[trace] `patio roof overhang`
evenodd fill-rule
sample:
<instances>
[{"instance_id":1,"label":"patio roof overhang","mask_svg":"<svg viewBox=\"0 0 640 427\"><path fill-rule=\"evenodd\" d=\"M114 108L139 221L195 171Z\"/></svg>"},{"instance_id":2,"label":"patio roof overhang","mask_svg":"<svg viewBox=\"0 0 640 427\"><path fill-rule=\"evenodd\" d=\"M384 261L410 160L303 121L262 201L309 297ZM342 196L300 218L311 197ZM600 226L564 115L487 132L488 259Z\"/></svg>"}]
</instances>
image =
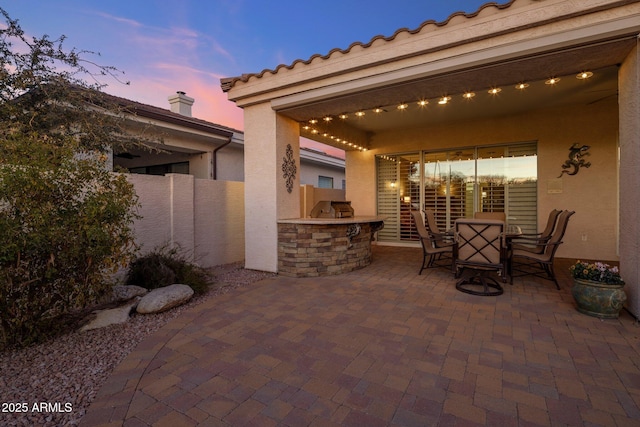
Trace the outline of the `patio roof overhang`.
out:
<instances>
[{"instance_id":1,"label":"patio roof overhang","mask_svg":"<svg viewBox=\"0 0 640 427\"><path fill-rule=\"evenodd\" d=\"M503 116L541 108L593 103L618 94L618 66L636 45L640 27L635 16L625 19L515 43L468 53L393 71L315 88L272 99L271 104L274 110L301 123L301 136L343 149L367 148L371 135L399 128L411 128L439 122L451 122L495 116ZM576 75L585 70L595 74L587 80L579 80ZM560 77L562 82L552 87L544 82L551 77ZM438 100L446 95L452 98L447 106L438 105ZM520 91L514 87L522 81L530 86ZM462 96L472 90L476 96L466 99ZM493 95L487 92L492 88L500 88L500 92ZM355 117L357 111L365 112L365 116ZM419 101L429 101L426 106L417 105ZM348 140L355 141L351 147L344 143ZM308 125L310 120L318 120L317 124ZM381 113L374 113L374 108L381 108ZM408 106L399 110L398 105ZM347 119L339 119L344 113Z\"/></svg>"}]
</instances>

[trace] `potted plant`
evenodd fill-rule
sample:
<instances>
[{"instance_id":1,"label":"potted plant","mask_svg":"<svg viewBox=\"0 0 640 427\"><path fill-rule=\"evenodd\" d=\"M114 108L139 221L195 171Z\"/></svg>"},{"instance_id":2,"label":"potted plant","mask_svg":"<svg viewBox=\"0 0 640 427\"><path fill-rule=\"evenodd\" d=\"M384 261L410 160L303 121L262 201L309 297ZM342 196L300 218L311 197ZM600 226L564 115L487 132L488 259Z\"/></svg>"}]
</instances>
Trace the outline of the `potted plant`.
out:
<instances>
[{"instance_id":1,"label":"potted plant","mask_svg":"<svg viewBox=\"0 0 640 427\"><path fill-rule=\"evenodd\" d=\"M572 294L577 303L577 309L581 312L585 314L601 318L617 318L627 298L623 288L625 284L620 275L618 267L613 266L600 262L589 263L578 260L575 264L570 267L570 271L574 279L574 285L572 288Z\"/></svg>"}]
</instances>

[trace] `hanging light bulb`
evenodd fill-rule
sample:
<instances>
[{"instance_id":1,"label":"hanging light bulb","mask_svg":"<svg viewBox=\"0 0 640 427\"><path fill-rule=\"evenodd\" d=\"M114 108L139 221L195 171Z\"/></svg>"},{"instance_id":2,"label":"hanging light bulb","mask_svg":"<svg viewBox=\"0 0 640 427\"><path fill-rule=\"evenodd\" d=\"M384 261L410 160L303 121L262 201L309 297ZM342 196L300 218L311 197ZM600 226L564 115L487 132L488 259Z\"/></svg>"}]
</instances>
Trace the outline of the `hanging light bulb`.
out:
<instances>
[{"instance_id":1,"label":"hanging light bulb","mask_svg":"<svg viewBox=\"0 0 640 427\"><path fill-rule=\"evenodd\" d=\"M593 73L589 71L585 71L580 73L575 77L581 80L584 80L589 78L593 76Z\"/></svg>"}]
</instances>

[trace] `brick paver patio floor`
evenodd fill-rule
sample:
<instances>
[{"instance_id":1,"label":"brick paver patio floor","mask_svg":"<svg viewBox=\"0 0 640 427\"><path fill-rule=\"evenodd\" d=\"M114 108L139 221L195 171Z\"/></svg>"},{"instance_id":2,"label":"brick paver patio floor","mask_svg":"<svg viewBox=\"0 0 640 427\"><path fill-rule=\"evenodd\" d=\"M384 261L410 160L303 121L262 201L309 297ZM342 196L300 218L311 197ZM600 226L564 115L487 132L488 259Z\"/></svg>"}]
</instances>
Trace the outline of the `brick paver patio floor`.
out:
<instances>
[{"instance_id":1,"label":"brick paver patio floor","mask_svg":"<svg viewBox=\"0 0 640 427\"><path fill-rule=\"evenodd\" d=\"M444 269L431 269L417 275L422 254L418 248L374 247L374 259L368 268L338 276L298 279L277 276L207 301L182 314L139 345L112 373L83 419L82 426L279 426L446 426L640 426L640 326L626 311L617 320L601 320L577 312L571 294L566 259L557 266L563 290L557 291L552 282L536 279L516 279L500 297L478 297L456 291L452 274Z\"/></svg>"}]
</instances>

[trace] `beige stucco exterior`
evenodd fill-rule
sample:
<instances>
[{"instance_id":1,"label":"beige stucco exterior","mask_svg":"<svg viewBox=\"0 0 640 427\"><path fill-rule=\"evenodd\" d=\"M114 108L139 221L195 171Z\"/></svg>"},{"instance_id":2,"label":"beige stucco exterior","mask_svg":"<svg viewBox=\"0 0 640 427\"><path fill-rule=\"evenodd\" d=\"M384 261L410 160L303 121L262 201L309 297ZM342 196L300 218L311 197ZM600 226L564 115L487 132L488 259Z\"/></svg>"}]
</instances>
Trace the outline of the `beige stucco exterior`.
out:
<instances>
[{"instance_id":1,"label":"beige stucco exterior","mask_svg":"<svg viewBox=\"0 0 640 427\"><path fill-rule=\"evenodd\" d=\"M488 103L468 114L406 115L396 120L382 118L376 123L345 122L334 126L333 131L354 142L360 149L347 148L346 162L347 198L360 215L376 215L376 178L375 155L447 148L533 141L538 144L538 216L543 219L552 208L576 210L558 256L619 261L627 280L631 311L639 315L638 288L638 210L640 199L637 167L640 148L639 111L640 84L638 36L640 32L640 2L605 0L574 1L560 0L516 0L500 5L488 4L472 15L455 15L447 23L427 23L414 31L401 31L387 38L377 38L366 44L357 43L344 50L336 50L269 71L222 81L229 98L245 109L245 125L253 131L245 133L245 144L259 146L262 155L244 163L247 176L246 210L253 213L258 208L269 213L256 220L248 213L251 229L262 235L247 234L247 266L275 272L276 221L299 212L298 198L286 194L280 171L283 148L300 135L302 125L311 119L426 98L433 99L443 95L460 95L470 88L480 92L495 85L513 87L518 81L543 82L547 77L562 76L571 91L557 92L530 90L526 99L496 108ZM571 145L576 142L591 146L590 169L582 169L578 175L558 177ZM614 86L607 96L595 96L596 89L576 86L575 73L590 69L613 77ZM562 192L547 192L551 183ZM619 99L614 91L619 85Z\"/></svg>"},{"instance_id":2,"label":"beige stucco exterior","mask_svg":"<svg viewBox=\"0 0 640 427\"><path fill-rule=\"evenodd\" d=\"M423 128L396 130L376 135L368 152L349 152L347 160L347 179L349 183L346 197L361 196L357 201L357 209L364 214L375 214L376 205L375 188L375 155L390 153L401 153L418 150L428 150L534 141L538 142L538 214L543 226L548 212L555 208L573 210L577 212L571 219L571 225L558 252L558 256L588 259L618 260L618 225L617 178L618 174L617 155L618 132L617 105L614 97L599 103L583 107L546 109L515 116L508 116L486 120L474 120L460 123L435 125ZM547 193L547 181L556 181L572 141L577 141L591 146L590 167L573 176L566 176L560 179L562 193ZM362 176L362 170L370 171ZM352 163L360 167L351 168Z\"/></svg>"}]
</instances>

